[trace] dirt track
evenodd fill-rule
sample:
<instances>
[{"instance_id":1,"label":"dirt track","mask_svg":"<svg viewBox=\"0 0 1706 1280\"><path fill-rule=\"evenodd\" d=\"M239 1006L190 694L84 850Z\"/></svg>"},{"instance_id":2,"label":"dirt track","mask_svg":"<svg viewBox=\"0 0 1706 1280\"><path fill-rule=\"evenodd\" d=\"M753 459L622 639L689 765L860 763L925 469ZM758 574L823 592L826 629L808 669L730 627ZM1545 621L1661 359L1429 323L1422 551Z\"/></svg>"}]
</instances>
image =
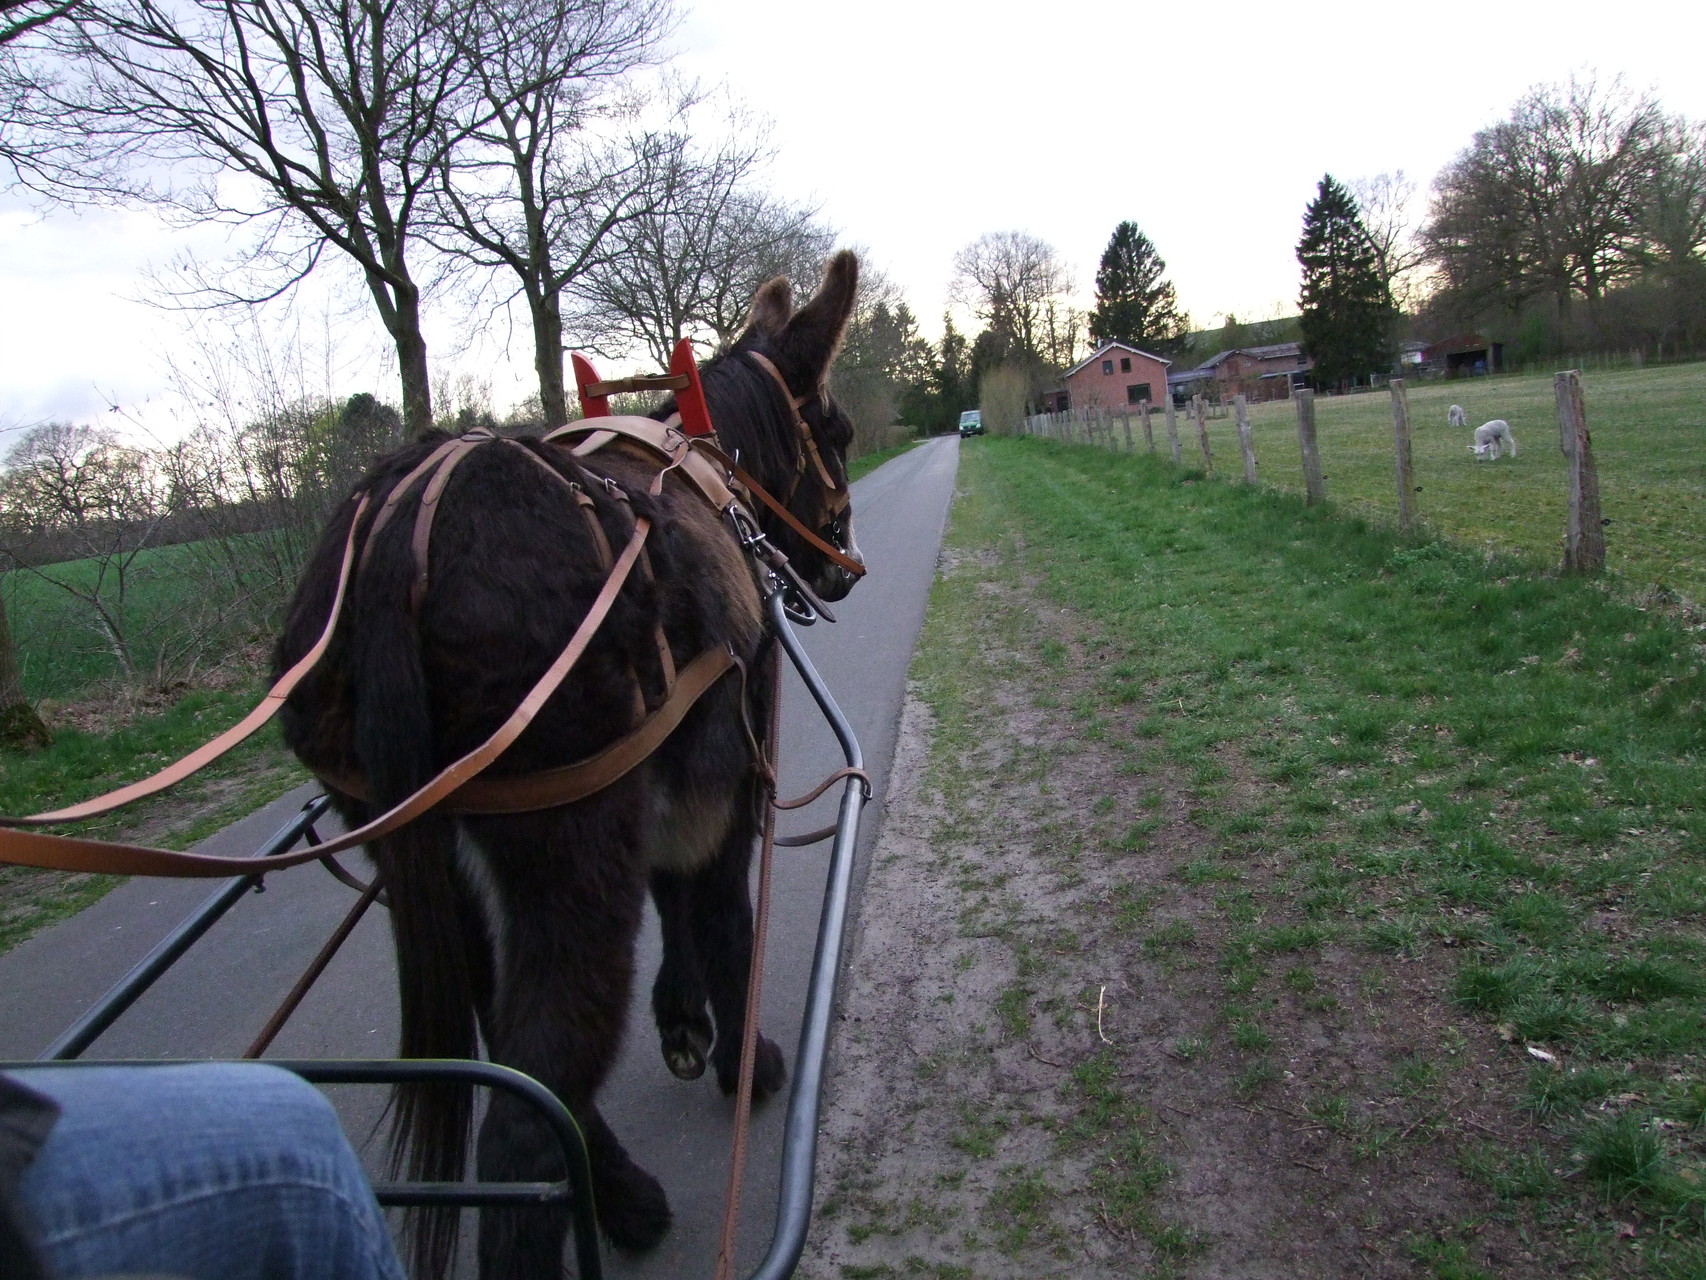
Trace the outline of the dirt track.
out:
<instances>
[{"instance_id":1,"label":"dirt track","mask_svg":"<svg viewBox=\"0 0 1706 1280\"><path fill-rule=\"evenodd\" d=\"M936 634L970 669L950 727L914 696L903 715L888 816L863 899L819 1159L820 1211L800 1274L818 1280L911 1275L942 1277L1179 1275L1192 1277L1533 1276L1558 1273L1508 1222L1491 1221L1492 1197L1460 1170L1485 1135L1500 1136L1524 1069L1486 1028L1451 1026L1443 975L1424 962L1374 954L1315 935L1289 899L1281 857L1233 814L1262 811L1262 792L1233 753L1216 756L1227 781L1211 804L1192 785L1191 763L1161 759L1135 729L1150 708L1097 706L1095 637L987 559L950 560L944 572L978 574L982 614L973 629ZM1444 1056L1415 1050L1446 1043Z\"/></svg>"}]
</instances>

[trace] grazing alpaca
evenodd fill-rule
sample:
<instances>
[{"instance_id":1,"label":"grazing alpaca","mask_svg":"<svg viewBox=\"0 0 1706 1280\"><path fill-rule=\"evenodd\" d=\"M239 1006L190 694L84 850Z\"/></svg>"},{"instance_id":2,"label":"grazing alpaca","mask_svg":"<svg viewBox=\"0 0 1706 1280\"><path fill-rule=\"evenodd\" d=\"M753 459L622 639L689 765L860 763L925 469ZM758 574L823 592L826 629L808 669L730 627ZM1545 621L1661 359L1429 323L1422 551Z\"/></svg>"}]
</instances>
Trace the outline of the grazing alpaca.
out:
<instances>
[{"instance_id":1,"label":"grazing alpaca","mask_svg":"<svg viewBox=\"0 0 1706 1280\"><path fill-rule=\"evenodd\" d=\"M1501 445L1508 446L1511 457L1515 458L1517 454L1516 442L1507 421L1501 420L1492 420L1476 428L1474 434L1475 444L1470 447L1479 460L1498 460L1501 456Z\"/></svg>"},{"instance_id":2,"label":"grazing alpaca","mask_svg":"<svg viewBox=\"0 0 1706 1280\"><path fill-rule=\"evenodd\" d=\"M1448 408L1448 425L1452 427L1463 427L1467 425L1466 413L1462 406L1454 404Z\"/></svg>"}]
</instances>

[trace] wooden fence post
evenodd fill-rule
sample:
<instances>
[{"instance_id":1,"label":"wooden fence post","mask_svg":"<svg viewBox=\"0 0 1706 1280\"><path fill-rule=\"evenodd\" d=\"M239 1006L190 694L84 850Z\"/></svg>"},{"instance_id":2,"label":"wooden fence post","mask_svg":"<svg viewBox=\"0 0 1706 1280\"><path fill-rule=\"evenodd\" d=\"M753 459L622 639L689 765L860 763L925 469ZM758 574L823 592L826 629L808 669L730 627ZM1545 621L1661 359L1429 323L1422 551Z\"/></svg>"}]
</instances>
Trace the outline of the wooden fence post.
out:
<instances>
[{"instance_id":1,"label":"wooden fence post","mask_svg":"<svg viewBox=\"0 0 1706 1280\"><path fill-rule=\"evenodd\" d=\"M1150 401L1140 401L1139 408L1141 424L1147 452L1153 455L1155 448L1152 426L1150 415Z\"/></svg>"},{"instance_id":2,"label":"wooden fence post","mask_svg":"<svg viewBox=\"0 0 1706 1280\"><path fill-rule=\"evenodd\" d=\"M1297 406L1298 430L1306 492L1306 505L1315 505L1325 501L1324 479L1322 475L1316 437L1315 417L1312 388L1297 388L1293 397Z\"/></svg>"},{"instance_id":3,"label":"wooden fence post","mask_svg":"<svg viewBox=\"0 0 1706 1280\"><path fill-rule=\"evenodd\" d=\"M1391 378L1388 383L1392 402L1395 448L1395 473L1398 496L1399 525L1401 530L1407 532L1413 528L1416 516L1415 491L1406 386L1404 378Z\"/></svg>"},{"instance_id":4,"label":"wooden fence post","mask_svg":"<svg viewBox=\"0 0 1706 1280\"><path fill-rule=\"evenodd\" d=\"M1165 407L1165 416L1167 433L1171 449L1172 459L1175 466L1181 465L1182 460L1180 442L1177 427L1175 405L1169 392Z\"/></svg>"},{"instance_id":5,"label":"wooden fence post","mask_svg":"<svg viewBox=\"0 0 1706 1280\"><path fill-rule=\"evenodd\" d=\"M1252 485L1257 484L1257 463L1253 445L1247 399L1242 393L1233 397L1233 410L1235 415L1237 431L1243 458L1245 483Z\"/></svg>"},{"instance_id":6,"label":"wooden fence post","mask_svg":"<svg viewBox=\"0 0 1706 1280\"><path fill-rule=\"evenodd\" d=\"M1213 466L1209 440L1206 426L1204 397L1200 394L1193 397L1194 414L1199 434L1199 440L1205 471L1212 475Z\"/></svg>"},{"instance_id":7,"label":"wooden fence post","mask_svg":"<svg viewBox=\"0 0 1706 1280\"><path fill-rule=\"evenodd\" d=\"M1555 374L1555 394L1560 425L1561 440L1569 440L1570 480L1568 520L1564 566L1566 571L1588 573L1604 570L1606 550L1596 470L1593 458L1579 371L1572 370Z\"/></svg>"},{"instance_id":8,"label":"wooden fence post","mask_svg":"<svg viewBox=\"0 0 1706 1280\"><path fill-rule=\"evenodd\" d=\"M1127 454L1135 452L1131 427L1129 406L1122 408L1122 422Z\"/></svg>"}]
</instances>

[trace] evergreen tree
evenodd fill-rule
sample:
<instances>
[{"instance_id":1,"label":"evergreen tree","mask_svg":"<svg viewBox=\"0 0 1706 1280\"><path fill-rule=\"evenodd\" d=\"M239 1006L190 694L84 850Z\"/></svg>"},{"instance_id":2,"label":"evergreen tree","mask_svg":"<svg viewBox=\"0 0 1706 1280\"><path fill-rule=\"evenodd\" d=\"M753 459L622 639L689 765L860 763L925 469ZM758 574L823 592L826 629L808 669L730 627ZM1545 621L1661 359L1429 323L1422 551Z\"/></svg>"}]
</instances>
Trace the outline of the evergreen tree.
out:
<instances>
[{"instance_id":1,"label":"evergreen tree","mask_svg":"<svg viewBox=\"0 0 1706 1280\"><path fill-rule=\"evenodd\" d=\"M969 345L965 337L956 330L949 314L944 314L943 336L937 350L938 360L934 374L935 392L943 402L946 410L956 424L960 412L973 406L975 391L972 375Z\"/></svg>"},{"instance_id":2,"label":"evergreen tree","mask_svg":"<svg viewBox=\"0 0 1706 1280\"><path fill-rule=\"evenodd\" d=\"M1297 253L1303 272L1300 325L1304 352L1315 360L1314 379L1322 385L1341 386L1367 374L1389 370L1393 362L1393 307L1372 240L1363 226L1355 199L1347 189L1327 174L1319 184L1317 197L1308 205Z\"/></svg>"},{"instance_id":3,"label":"evergreen tree","mask_svg":"<svg viewBox=\"0 0 1706 1280\"><path fill-rule=\"evenodd\" d=\"M1116 340L1156 354L1171 355L1180 348L1189 328L1188 318L1178 309L1175 286L1164 278L1166 265L1147 236L1130 220L1118 224L1101 258L1095 281L1097 305L1089 320L1089 332L1094 343Z\"/></svg>"}]
</instances>

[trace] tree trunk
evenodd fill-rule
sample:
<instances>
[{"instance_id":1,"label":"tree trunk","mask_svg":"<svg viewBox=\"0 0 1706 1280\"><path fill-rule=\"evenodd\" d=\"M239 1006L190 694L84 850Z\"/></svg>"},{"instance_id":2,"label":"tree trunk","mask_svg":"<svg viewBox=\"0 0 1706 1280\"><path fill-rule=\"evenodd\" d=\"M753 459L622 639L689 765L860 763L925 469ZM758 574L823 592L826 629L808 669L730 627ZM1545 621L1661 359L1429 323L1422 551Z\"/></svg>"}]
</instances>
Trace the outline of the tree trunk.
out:
<instances>
[{"instance_id":1,"label":"tree trunk","mask_svg":"<svg viewBox=\"0 0 1706 1280\"><path fill-rule=\"evenodd\" d=\"M52 741L52 734L24 696L4 598L0 595L0 749L31 750L48 746Z\"/></svg>"},{"instance_id":2,"label":"tree trunk","mask_svg":"<svg viewBox=\"0 0 1706 1280\"><path fill-rule=\"evenodd\" d=\"M418 304L412 298L407 306L399 309L400 327L394 338L398 359L403 402L402 413L405 434L412 439L434 427L426 345L419 328ZM400 322L407 316L406 329Z\"/></svg>"},{"instance_id":3,"label":"tree trunk","mask_svg":"<svg viewBox=\"0 0 1706 1280\"><path fill-rule=\"evenodd\" d=\"M539 300L532 308L535 349L535 362L545 428L549 430L565 424L568 420L562 336L562 323L557 298L550 297Z\"/></svg>"},{"instance_id":4,"label":"tree trunk","mask_svg":"<svg viewBox=\"0 0 1706 1280\"><path fill-rule=\"evenodd\" d=\"M421 331L419 291L412 283L394 284L374 271L368 271L367 278L369 290L376 303L397 355L402 394L402 416L405 437L412 439L434 427L426 344Z\"/></svg>"}]
</instances>

